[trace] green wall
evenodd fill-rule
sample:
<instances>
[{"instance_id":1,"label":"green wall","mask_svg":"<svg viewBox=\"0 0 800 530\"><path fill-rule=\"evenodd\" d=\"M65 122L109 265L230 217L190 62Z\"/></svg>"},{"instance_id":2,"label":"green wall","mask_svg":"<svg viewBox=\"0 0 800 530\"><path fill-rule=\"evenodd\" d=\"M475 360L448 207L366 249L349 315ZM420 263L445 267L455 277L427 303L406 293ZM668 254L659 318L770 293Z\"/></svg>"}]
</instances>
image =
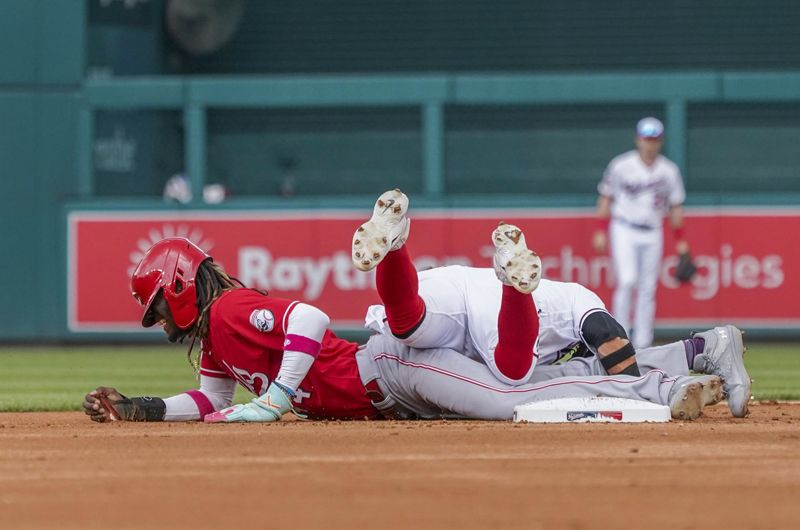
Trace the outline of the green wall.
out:
<instances>
[{"instance_id":1,"label":"green wall","mask_svg":"<svg viewBox=\"0 0 800 530\"><path fill-rule=\"evenodd\" d=\"M58 230L61 201L73 193L76 181L75 157L76 147L75 126L79 92L83 69L84 3L80 0L0 0L0 67L0 174L2 178L0 197L0 220L3 255L1 268L5 284L0 313L0 339L53 338L62 335L63 295L62 238Z\"/></svg>"},{"instance_id":2,"label":"green wall","mask_svg":"<svg viewBox=\"0 0 800 530\"><path fill-rule=\"evenodd\" d=\"M509 205L586 206L593 202L595 185L608 159L630 146L634 122L645 113L667 120L669 154L683 161L692 204L797 204L800 181L800 74L780 70L800 68L799 8L792 4L735 2L703 5L674 1L636 8L636 21L625 21L625 35L609 19L630 11L633 4L580 2L580 9L510 0L498 3L409 1L396 11L365 0L346 0L337 4L316 0L298 4L251 1L239 35L216 55L192 59L180 56L162 35L160 0L128 7L118 0L101 9L99 0L0 0L0 235L3 252L0 268L6 281L0 315L0 341L71 340L65 325L65 205L93 209L171 209L159 199L164 181L178 171L188 171L195 181L223 182L235 196L224 208L342 207L360 205L390 182L420 196L419 206L487 206L498 202L490 194L515 194ZM236 77L231 79L175 75L152 78L103 76L227 71L274 74L278 72L378 72L374 75ZM113 156L117 131L135 152L132 165L101 164L97 140L108 140ZM711 69L774 69L774 73L731 72ZM615 71L611 74L562 74L574 70ZM702 44L708 35L717 35L714 49ZM468 71L494 71L495 76L463 75ZM282 199L289 181L296 198ZM640 70L636 77L618 74L625 69ZM657 75L639 75L647 67ZM561 69L561 76L541 72Z\"/></svg>"},{"instance_id":3,"label":"green wall","mask_svg":"<svg viewBox=\"0 0 800 530\"><path fill-rule=\"evenodd\" d=\"M215 73L237 74L437 72L503 73L508 72L731 70L749 69L764 70L800 68L800 3L790 0L664 0L646 2L631 0L571 0L549 1L515 0L409 0L385 2L370 0L306 0L298 2L247 0L245 17L237 36L217 54L201 57L184 56L171 64L176 73L210 74Z\"/></svg>"}]
</instances>

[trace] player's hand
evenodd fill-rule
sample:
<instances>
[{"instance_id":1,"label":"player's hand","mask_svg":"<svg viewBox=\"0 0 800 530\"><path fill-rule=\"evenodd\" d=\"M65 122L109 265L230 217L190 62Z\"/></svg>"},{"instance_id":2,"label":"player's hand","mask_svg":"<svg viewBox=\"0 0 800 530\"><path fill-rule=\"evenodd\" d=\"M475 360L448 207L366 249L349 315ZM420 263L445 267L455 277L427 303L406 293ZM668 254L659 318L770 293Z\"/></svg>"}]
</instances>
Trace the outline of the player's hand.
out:
<instances>
[{"instance_id":1,"label":"player's hand","mask_svg":"<svg viewBox=\"0 0 800 530\"><path fill-rule=\"evenodd\" d=\"M691 253L690 252L690 247L688 243L684 240L679 240L676 244L676 251L678 255L682 255Z\"/></svg>"},{"instance_id":2,"label":"player's hand","mask_svg":"<svg viewBox=\"0 0 800 530\"><path fill-rule=\"evenodd\" d=\"M596 252L601 254L606 252L607 248L608 241L607 234L602 230L597 230L594 234L592 240L592 245L595 251Z\"/></svg>"},{"instance_id":3,"label":"player's hand","mask_svg":"<svg viewBox=\"0 0 800 530\"><path fill-rule=\"evenodd\" d=\"M106 408L101 399L101 394L113 405L114 402L121 401L125 398L115 389L110 387L100 387L90 392L85 396L83 404L84 412L89 416L92 421L101 422L105 422L110 421L110 411Z\"/></svg>"}]
</instances>

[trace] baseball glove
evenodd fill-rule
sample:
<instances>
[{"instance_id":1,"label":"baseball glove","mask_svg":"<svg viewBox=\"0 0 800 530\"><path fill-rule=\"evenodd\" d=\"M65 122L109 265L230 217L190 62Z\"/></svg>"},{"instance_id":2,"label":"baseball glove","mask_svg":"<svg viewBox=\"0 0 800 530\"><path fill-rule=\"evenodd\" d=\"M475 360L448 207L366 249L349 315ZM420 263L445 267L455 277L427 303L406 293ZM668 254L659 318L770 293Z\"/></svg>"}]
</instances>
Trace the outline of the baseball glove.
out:
<instances>
[{"instance_id":1,"label":"baseball glove","mask_svg":"<svg viewBox=\"0 0 800 530\"><path fill-rule=\"evenodd\" d=\"M692 279L696 272L697 268L693 262L690 253L684 253L680 255L679 261L674 273L674 277L681 282L687 282Z\"/></svg>"}]
</instances>

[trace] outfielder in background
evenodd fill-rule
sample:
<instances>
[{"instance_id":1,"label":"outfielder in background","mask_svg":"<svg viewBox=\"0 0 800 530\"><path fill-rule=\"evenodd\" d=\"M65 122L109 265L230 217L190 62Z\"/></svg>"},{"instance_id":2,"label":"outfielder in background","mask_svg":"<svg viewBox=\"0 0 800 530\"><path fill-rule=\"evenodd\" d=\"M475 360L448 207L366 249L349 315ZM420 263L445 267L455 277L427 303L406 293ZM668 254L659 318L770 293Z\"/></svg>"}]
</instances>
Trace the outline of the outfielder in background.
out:
<instances>
[{"instance_id":1,"label":"outfielder in background","mask_svg":"<svg viewBox=\"0 0 800 530\"><path fill-rule=\"evenodd\" d=\"M636 350L649 347L653 341L653 330L656 307L656 292L663 252L663 220L666 213L676 237L676 250L684 262L689 261L689 246L683 235L684 218L682 205L685 199L685 191L679 167L660 153L664 137L664 126L657 118L648 117L639 121L636 128L635 149L618 156L610 162L598 187L599 197L597 204L598 228L593 237L593 248L599 253L606 252L610 238L611 254L617 283L612 302L612 311L616 318L629 333Z\"/></svg>"}]
</instances>

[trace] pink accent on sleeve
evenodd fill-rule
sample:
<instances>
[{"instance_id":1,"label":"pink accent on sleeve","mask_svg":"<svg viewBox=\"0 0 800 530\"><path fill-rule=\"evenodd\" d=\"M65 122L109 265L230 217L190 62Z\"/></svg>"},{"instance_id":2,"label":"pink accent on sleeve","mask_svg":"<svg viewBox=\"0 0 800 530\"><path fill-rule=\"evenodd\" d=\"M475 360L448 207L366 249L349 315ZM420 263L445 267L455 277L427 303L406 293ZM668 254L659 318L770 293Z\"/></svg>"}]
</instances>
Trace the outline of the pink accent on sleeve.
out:
<instances>
[{"instance_id":1,"label":"pink accent on sleeve","mask_svg":"<svg viewBox=\"0 0 800 530\"><path fill-rule=\"evenodd\" d=\"M212 404L205 394L197 390L189 391L184 393L188 395L193 399L199 410L200 418L204 418L208 414L214 413L214 408Z\"/></svg>"},{"instance_id":2,"label":"pink accent on sleeve","mask_svg":"<svg viewBox=\"0 0 800 530\"><path fill-rule=\"evenodd\" d=\"M316 359L321 351L321 343L300 335L292 334L287 334L284 343L284 350L294 351L308 354Z\"/></svg>"}]
</instances>

